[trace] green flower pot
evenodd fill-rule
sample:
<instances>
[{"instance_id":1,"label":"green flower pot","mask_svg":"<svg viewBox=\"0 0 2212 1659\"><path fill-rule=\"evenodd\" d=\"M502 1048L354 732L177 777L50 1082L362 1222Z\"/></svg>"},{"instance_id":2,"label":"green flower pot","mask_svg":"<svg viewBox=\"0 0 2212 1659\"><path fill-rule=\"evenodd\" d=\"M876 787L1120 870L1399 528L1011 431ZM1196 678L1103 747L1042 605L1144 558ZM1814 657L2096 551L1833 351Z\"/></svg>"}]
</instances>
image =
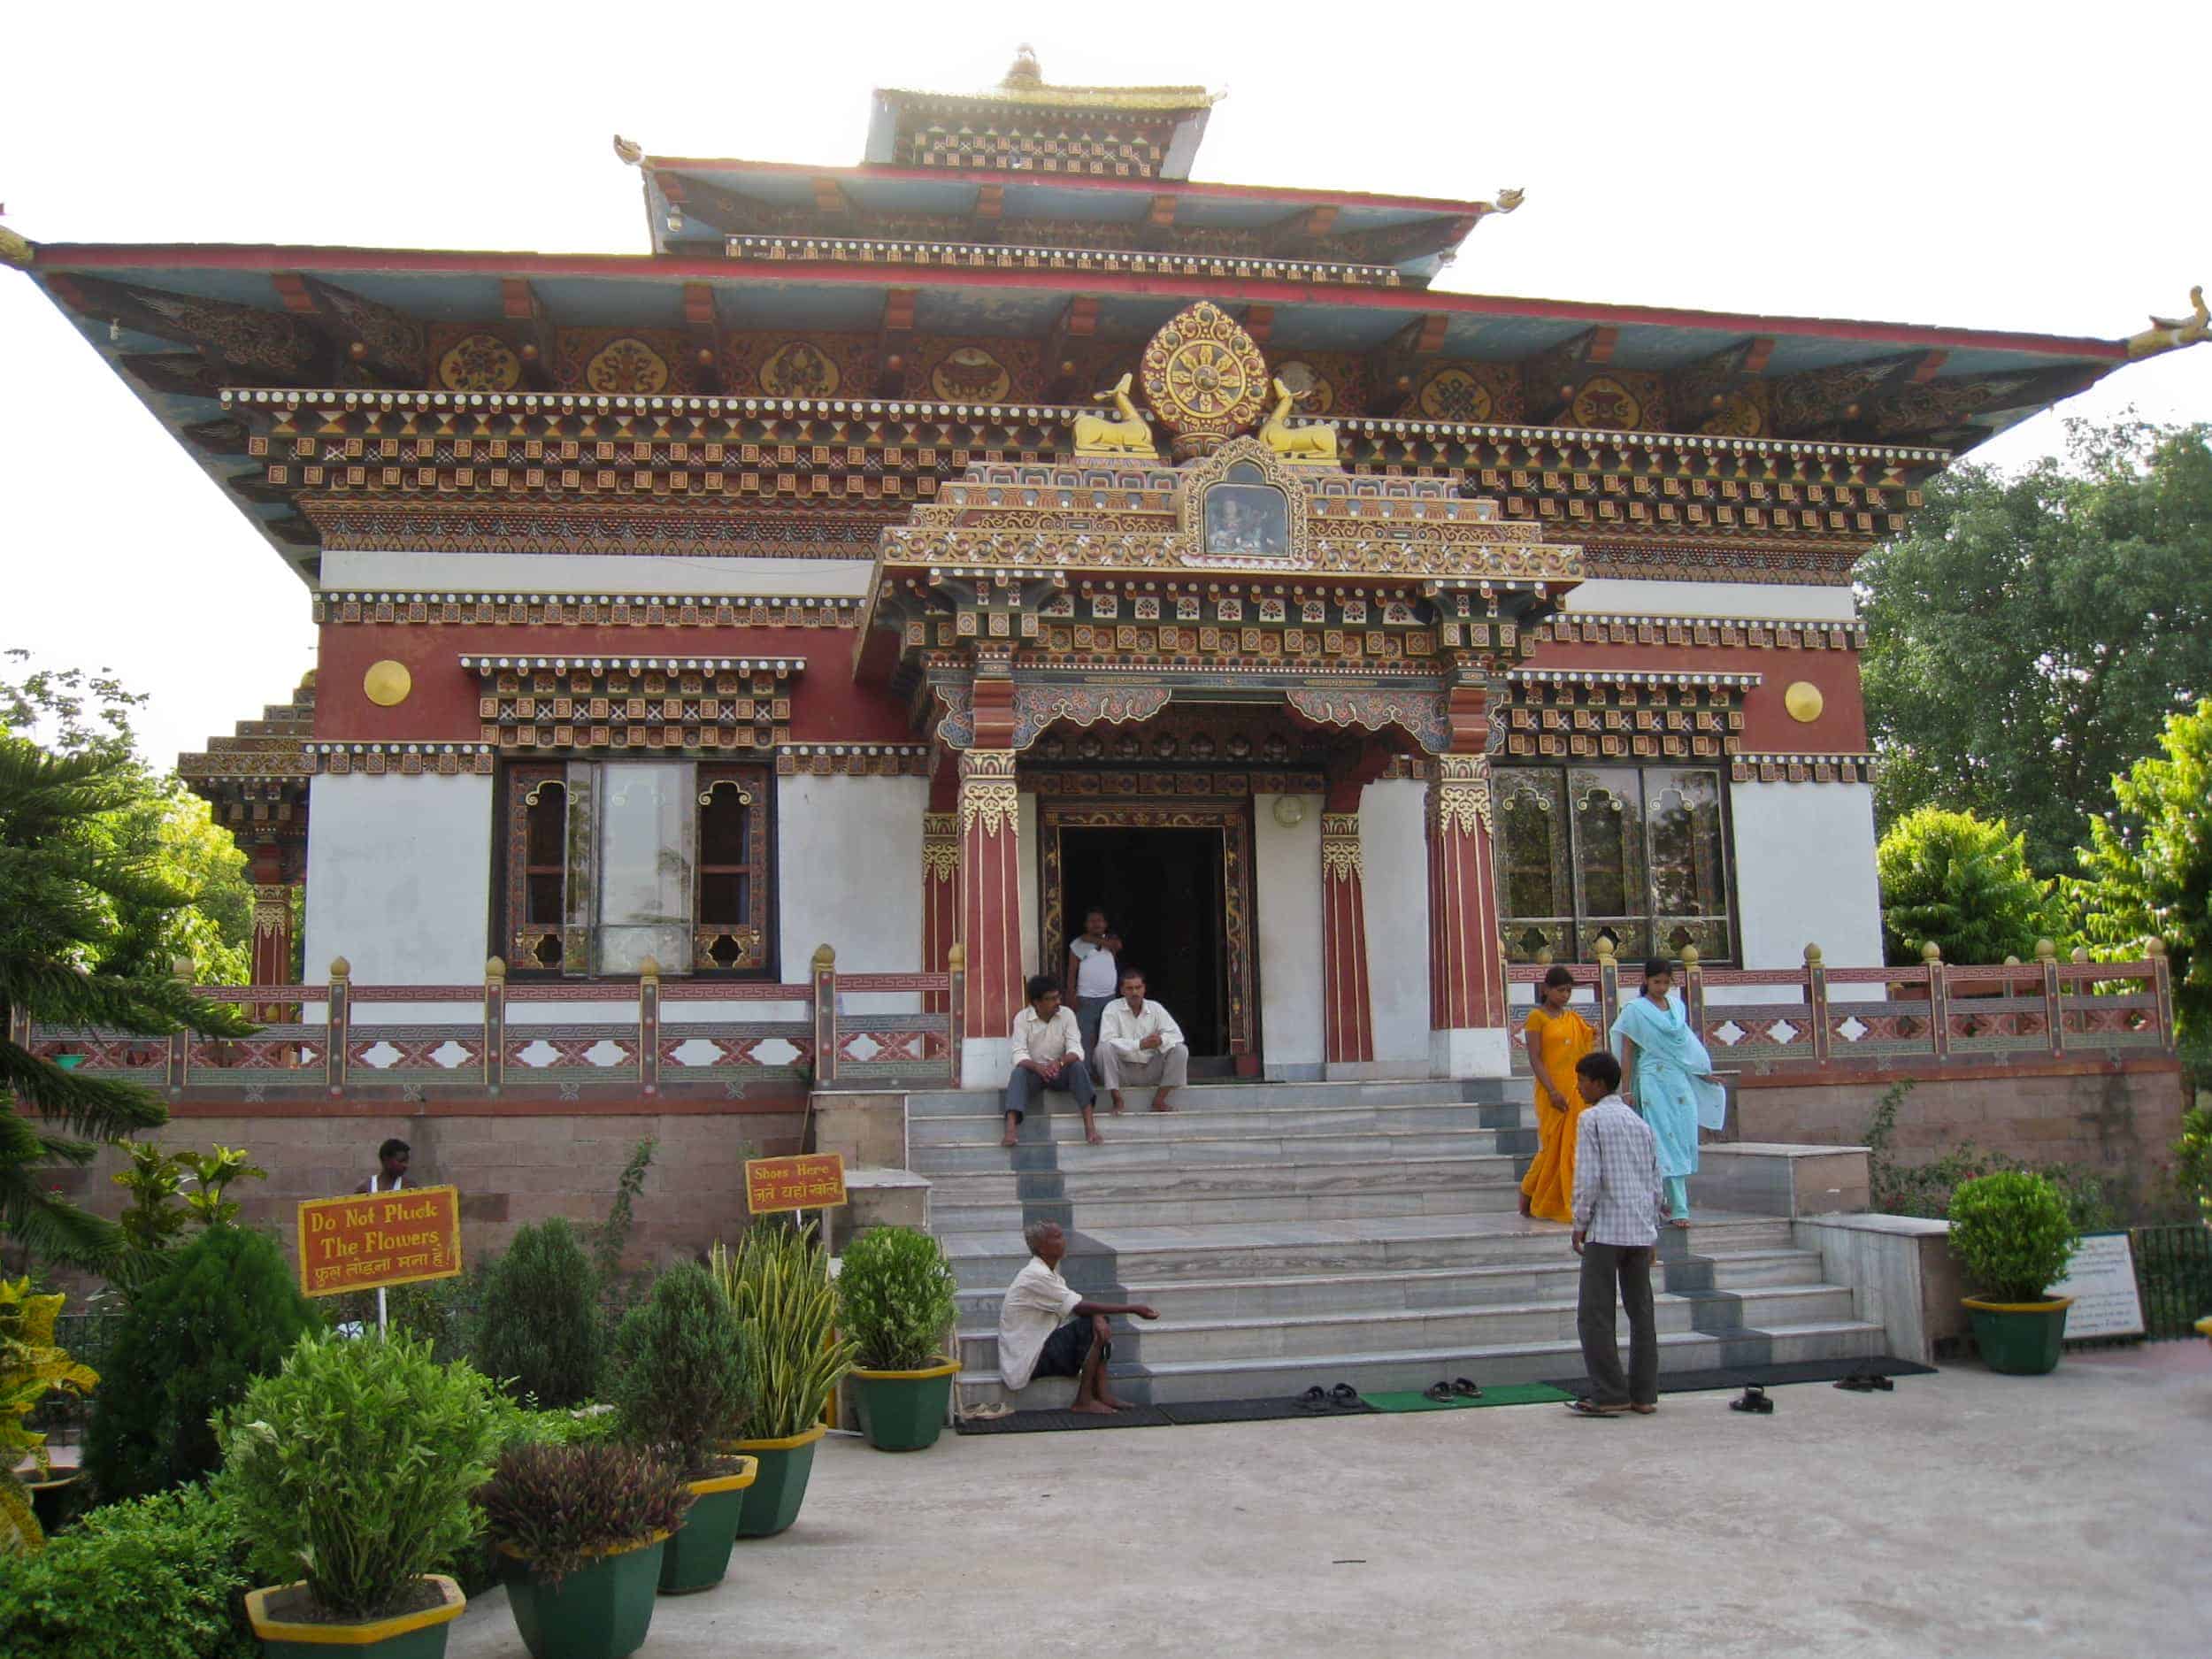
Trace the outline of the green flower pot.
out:
<instances>
[{"instance_id":1,"label":"green flower pot","mask_svg":"<svg viewBox=\"0 0 2212 1659\"><path fill-rule=\"evenodd\" d=\"M758 1471L753 1485L745 1490L743 1508L735 1533L738 1538L770 1537L788 1529L795 1523L804 1499L817 1442L826 1433L826 1425L819 1424L800 1435L768 1440L742 1440L723 1443L722 1451L755 1457Z\"/></svg>"},{"instance_id":2,"label":"green flower pot","mask_svg":"<svg viewBox=\"0 0 2212 1659\"><path fill-rule=\"evenodd\" d=\"M2052 1371L2060 1361L2070 1296L2028 1303L2003 1303L1970 1297L1962 1300L1970 1310L1978 1351L1991 1370L2008 1374L2039 1375Z\"/></svg>"},{"instance_id":3,"label":"green flower pot","mask_svg":"<svg viewBox=\"0 0 2212 1659\"><path fill-rule=\"evenodd\" d=\"M430 1574L426 1581L437 1586L442 1601L435 1607L374 1620L347 1622L311 1622L301 1618L296 1603L303 1584L251 1590L246 1598L249 1618L266 1659L443 1659L451 1623L465 1609L465 1599L453 1578Z\"/></svg>"},{"instance_id":4,"label":"green flower pot","mask_svg":"<svg viewBox=\"0 0 2212 1659\"><path fill-rule=\"evenodd\" d=\"M856 1370L852 1374L861 1425L870 1444L878 1449L896 1452L926 1449L937 1443L949 1407L952 1380L960 1368L956 1361L910 1371Z\"/></svg>"},{"instance_id":5,"label":"green flower pot","mask_svg":"<svg viewBox=\"0 0 2212 1659\"><path fill-rule=\"evenodd\" d=\"M518 1629L532 1659L624 1659L643 1644L649 1628L667 1534L662 1533L643 1544L600 1557L554 1585L539 1577L527 1562L511 1561L507 1578L510 1603Z\"/></svg>"},{"instance_id":6,"label":"green flower pot","mask_svg":"<svg viewBox=\"0 0 2212 1659\"><path fill-rule=\"evenodd\" d=\"M756 1457L737 1458L744 1468L731 1474L688 1482L695 1501L681 1525L666 1543L657 1587L664 1594L689 1594L710 1588L725 1578L749 1487L754 1484L759 1466Z\"/></svg>"}]
</instances>

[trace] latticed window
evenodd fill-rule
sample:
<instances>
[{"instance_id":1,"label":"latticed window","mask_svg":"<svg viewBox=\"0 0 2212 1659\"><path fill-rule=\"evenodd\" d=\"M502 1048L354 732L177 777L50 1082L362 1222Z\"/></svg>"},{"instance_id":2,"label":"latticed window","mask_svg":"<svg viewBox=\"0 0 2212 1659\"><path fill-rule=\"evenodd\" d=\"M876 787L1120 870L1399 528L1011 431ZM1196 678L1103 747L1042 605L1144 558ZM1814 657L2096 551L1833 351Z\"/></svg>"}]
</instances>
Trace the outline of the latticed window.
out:
<instances>
[{"instance_id":1,"label":"latticed window","mask_svg":"<svg viewBox=\"0 0 2212 1659\"><path fill-rule=\"evenodd\" d=\"M1694 946L1707 962L1728 962L1735 950L1722 774L1709 769L1498 766L1494 773L1498 815L1496 856L1502 926L1510 959L1526 963L1548 948L1556 960L1593 960L1600 936L1610 937L1617 956L1632 960Z\"/></svg>"},{"instance_id":2,"label":"latticed window","mask_svg":"<svg viewBox=\"0 0 2212 1659\"><path fill-rule=\"evenodd\" d=\"M505 930L511 971L582 976L634 974L649 956L669 975L713 972L760 978L772 973L772 771L766 766L640 758L516 765L507 772Z\"/></svg>"}]
</instances>

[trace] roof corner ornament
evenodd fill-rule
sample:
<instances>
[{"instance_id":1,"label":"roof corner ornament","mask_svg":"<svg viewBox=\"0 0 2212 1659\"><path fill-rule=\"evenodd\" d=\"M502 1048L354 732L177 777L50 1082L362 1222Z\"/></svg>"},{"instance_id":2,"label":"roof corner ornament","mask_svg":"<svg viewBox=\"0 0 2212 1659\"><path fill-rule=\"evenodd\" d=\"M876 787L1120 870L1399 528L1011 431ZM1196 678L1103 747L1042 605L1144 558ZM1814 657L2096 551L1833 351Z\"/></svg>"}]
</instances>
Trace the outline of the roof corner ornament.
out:
<instances>
[{"instance_id":1,"label":"roof corner ornament","mask_svg":"<svg viewBox=\"0 0 2212 1659\"><path fill-rule=\"evenodd\" d=\"M1494 202L1476 203L1477 217L1510 213L1518 208L1525 199L1525 190L1519 188L1508 188L1498 190Z\"/></svg>"},{"instance_id":2,"label":"roof corner ornament","mask_svg":"<svg viewBox=\"0 0 2212 1659\"><path fill-rule=\"evenodd\" d=\"M1271 381L1277 399L1271 411L1262 422L1256 434L1277 457L1286 461L1307 463L1335 463L1338 459L1338 433L1334 425L1316 422L1293 427L1288 419L1294 405L1302 395L1294 392L1278 376Z\"/></svg>"},{"instance_id":3,"label":"roof corner ornament","mask_svg":"<svg viewBox=\"0 0 2212 1659\"><path fill-rule=\"evenodd\" d=\"M1118 412L1114 418L1086 413L1076 416L1073 425L1074 449L1078 456L1110 457L1136 455L1156 461L1157 452L1149 423L1130 397L1133 375L1125 373L1113 388L1094 394L1095 401L1112 401Z\"/></svg>"},{"instance_id":4,"label":"roof corner ornament","mask_svg":"<svg viewBox=\"0 0 2212 1659\"><path fill-rule=\"evenodd\" d=\"M35 243L0 223L0 264L27 269L35 263L36 250Z\"/></svg>"},{"instance_id":5,"label":"roof corner ornament","mask_svg":"<svg viewBox=\"0 0 2212 1659\"><path fill-rule=\"evenodd\" d=\"M626 165L636 166L641 165L645 152L641 145L618 134L612 139L614 151L619 160Z\"/></svg>"},{"instance_id":6,"label":"roof corner ornament","mask_svg":"<svg viewBox=\"0 0 2212 1659\"><path fill-rule=\"evenodd\" d=\"M2126 338L2124 343L2129 359L2139 360L2198 343L2212 336L2212 309L2208 308L2202 284L2190 289L2192 314L2177 319L2151 315L2149 327Z\"/></svg>"}]
</instances>

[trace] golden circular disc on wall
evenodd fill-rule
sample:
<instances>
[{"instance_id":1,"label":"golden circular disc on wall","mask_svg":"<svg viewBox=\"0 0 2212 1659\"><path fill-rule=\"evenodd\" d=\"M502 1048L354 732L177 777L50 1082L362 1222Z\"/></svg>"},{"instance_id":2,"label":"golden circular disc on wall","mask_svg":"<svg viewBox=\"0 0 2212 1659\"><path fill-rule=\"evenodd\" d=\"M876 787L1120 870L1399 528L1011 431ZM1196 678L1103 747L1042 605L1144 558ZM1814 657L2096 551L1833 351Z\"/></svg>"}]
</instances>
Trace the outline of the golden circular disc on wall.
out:
<instances>
[{"instance_id":1,"label":"golden circular disc on wall","mask_svg":"<svg viewBox=\"0 0 2212 1659\"><path fill-rule=\"evenodd\" d=\"M1305 818L1305 804L1298 796L1287 794L1280 794L1276 796L1271 810L1275 820L1285 828L1296 827Z\"/></svg>"},{"instance_id":2,"label":"golden circular disc on wall","mask_svg":"<svg viewBox=\"0 0 2212 1659\"><path fill-rule=\"evenodd\" d=\"M1792 718L1801 723L1810 723L1821 717L1824 705L1824 698L1820 689L1810 682L1800 680L1788 685L1784 695L1785 706Z\"/></svg>"},{"instance_id":3,"label":"golden circular disc on wall","mask_svg":"<svg viewBox=\"0 0 2212 1659\"><path fill-rule=\"evenodd\" d=\"M406 699L411 689L411 676L405 665L395 660L384 659L373 664L365 673L363 684L365 695L375 704L385 707L396 706Z\"/></svg>"}]
</instances>

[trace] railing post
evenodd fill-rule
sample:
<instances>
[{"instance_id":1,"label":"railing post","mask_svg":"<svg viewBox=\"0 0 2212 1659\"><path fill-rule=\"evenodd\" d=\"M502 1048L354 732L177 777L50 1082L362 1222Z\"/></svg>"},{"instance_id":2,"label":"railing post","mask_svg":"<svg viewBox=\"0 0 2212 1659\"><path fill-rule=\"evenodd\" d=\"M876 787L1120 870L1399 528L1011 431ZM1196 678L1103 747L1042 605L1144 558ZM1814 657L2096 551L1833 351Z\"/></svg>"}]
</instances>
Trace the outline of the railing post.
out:
<instances>
[{"instance_id":1,"label":"railing post","mask_svg":"<svg viewBox=\"0 0 2212 1659\"><path fill-rule=\"evenodd\" d=\"M1704 987L1700 954L1693 944L1682 948L1680 957L1683 971L1685 1010L1690 1031L1701 1044L1705 1041Z\"/></svg>"},{"instance_id":2,"label":"railing post","mask_svg":"<svg viewBox=\"0 0 2212 1659\"><path fill-rule=\"evenodd\" d=\"M194 1034L188 1028L170 1034L167 1046L165 1082L170 1094L176 1094L182 1091L188 1079L190 1046ZM173 975L182 985L189 987L193 984L194 964L189 957L180 956L173 959Z\"/></svg>"},{"instance_id":3,"label":"railing post","mask_svg":"<svg viewBox=\"0 0 2212 1659\"><path fill-rule=\"evenodd\" d=\"M1824 1064L1830 1059L1832 1042L1824 964L1822 949L1816 943L1809 942L1804 947L1803 956L1807 998L1811 1023L1811 1039L1813 1057L1816 1064Z\"/></svg>"},{"instance_id":4,"label":"railing post","mask_svg":"<svg viewBox=\"0 0 2212 1659\"><path fill-rule=\"evenodd\" d=\"M2170 970L2165 941L2156 934L2146 939L2144 949L2150 965L2150 978L2162 1048L2169 1053L2176 1048L2176 1031L2170 985Z\"/></svg>"},{"instance_id":5,"label":"railing post","mask_svg":"<svg viewBox=\"0 0 2212 1659\"><path fill-rule=\"evenodd\" d=\"M2045 1005L2047 1051L2054 1056L2062 1055L2064 1048L2063 1020L2055 941L2045 937L2035 943L2035 954Z\"/></svg>"},{"instance_id":6,"label":"railing post","mask_svg":"<svg viewBox=\"0 0 2212 1659\"><path fill-rule=\"evenodd\" d=\"M816 1053L814 1071L815 1087L819 1089L837 1082L839 1025L834 949L826 941L818 947L811 959L814 1039Z\"/></svg>"},{"instance_id":7,"label":"railing post","mask_svg":"<svg viewBox=\"0 0 2212 1659\"><path fill-rule=\"evenodd\" d=\"M949 977L948 1061L950 1086L956 1090L962 1084L961 1057L963 1050L966 954L963 944L956 941L946 952L946 966Z\"/></svg>"},{"instance_id":8,"label":"railing post","mask_svg":"<svg viewBox=\"0 0 2212 1659\"><path fill-rule=\"evenodd\" d=\"M1924 945L1922 954L1927 974L1932 1024L1932 1052L1937 1058L1947 1056L1950 1046L1947 979L1939 944L1932 941Z\"/></svg>"},{"instance_id":9,"label":"railing post","mask_svg":"<svg viewBox=\"0 0 2212 1659\"><path fill-rule=\"evenodd\" d=\"M1601 935L1596 944L1600 977L1599 987L1600 1036L1601 1042L1610 1032L1618 1012L1618 969L1613 941Z\"/></svg>"},{"instance_id":10,"label":"railing post","mask_svg":"<svg viewBox=\"0 0 2212 1659\"><path fill-rule=\"evenodd\" d=\"M497 1094L503 1086L504 1033L504 1003L507 970L503 959L495 956L486 960L483 997L483 1081L488 1092Z\"/></svg>"},{"instance_id":11,"label":"railing post","mask_svg":"<svg viewBox=\"0 0 2212 1659\"><path fill-rule=\"evenodd\" d=\"M329 1094L335 1097L342 1094L346 1085L349 1037L349 962L341 956L330 962L328 994L326 1002L326 1080Z\"/></svg>"},{"instance_id":12,"label":"railing post","mask_svg":"<svg viewBox=\"0 0 2212 1659\"><path fill-rule=\"evenodd\" d=\"M660 965L657 957L647 956L640 961L639 1008L639 1072L641 1093L648 1095L657 1094L659 1079L660 994Z\"/></svg>"}]
</instances>

